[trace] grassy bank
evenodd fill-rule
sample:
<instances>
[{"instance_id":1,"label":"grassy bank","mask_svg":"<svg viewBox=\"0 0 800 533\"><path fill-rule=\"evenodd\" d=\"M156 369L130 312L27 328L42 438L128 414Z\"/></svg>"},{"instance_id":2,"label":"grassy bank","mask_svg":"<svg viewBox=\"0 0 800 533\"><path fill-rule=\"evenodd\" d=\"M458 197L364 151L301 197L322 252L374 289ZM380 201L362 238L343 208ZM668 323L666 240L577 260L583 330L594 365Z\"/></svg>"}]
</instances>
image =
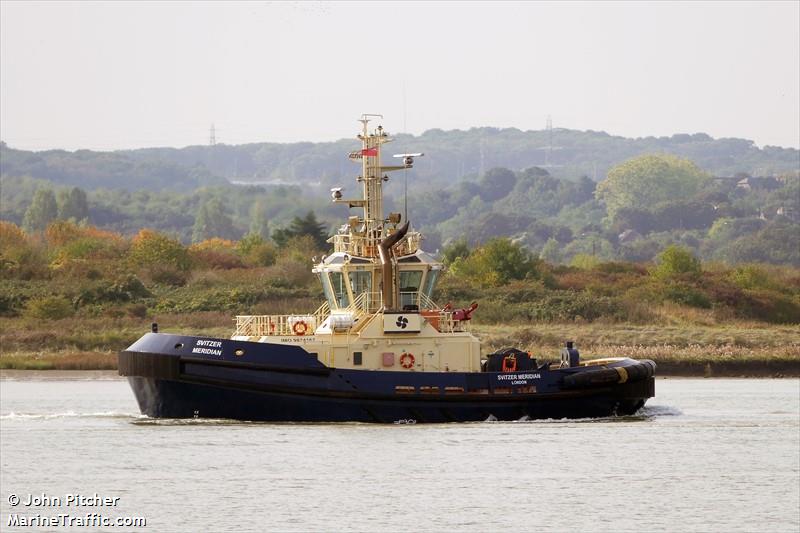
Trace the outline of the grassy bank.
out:
<instances>
[{"instance_id":1,"label":"grassy bank","mask_svg":"<svg viewBox=\"0 0 800 533\"><path fill-rule=\"evenodd\" d=\"M518 326L475 324L472 329L482 341L484 354L509 345L530 350L539 361L558 361L561 344L567 340L575 340L584 358L619 356L651 359L659 363L659 375L706 376L800 376L800 330L795 326L767 325L755 322L743 322L721 325L645 325L595 322L591 323L547 323ZM116 369L116 352L133 342L149 329L149 321L131 317L111 319L95 317L82 319L38 320L23 318L0 318L0 369L48 369L71 370ZM200 312L189 314L164 315L156 317L162 332L222 337L228 337L232 331L231 314L219 312Z\"/></svg>"},{"instance_id":2,"label":"grassy bank","mask_svg":"<svg viewBox=\"0 0 800 533\"><path fill-rule=\"evenodd\" d=\"M617 356L652 359L659 365L658 375L695 376L800 376L800 332L797 327L766 325L759 323L741 323L715 327L694 325L672 326L649 326L626 324L540 324L532 326L479 326L475 328L482 340L486 352L507 346L524 347L541 361L558 360L559 347L566 340L575 340L583 358L595 358Z\"/></svg>"}]
</instances>

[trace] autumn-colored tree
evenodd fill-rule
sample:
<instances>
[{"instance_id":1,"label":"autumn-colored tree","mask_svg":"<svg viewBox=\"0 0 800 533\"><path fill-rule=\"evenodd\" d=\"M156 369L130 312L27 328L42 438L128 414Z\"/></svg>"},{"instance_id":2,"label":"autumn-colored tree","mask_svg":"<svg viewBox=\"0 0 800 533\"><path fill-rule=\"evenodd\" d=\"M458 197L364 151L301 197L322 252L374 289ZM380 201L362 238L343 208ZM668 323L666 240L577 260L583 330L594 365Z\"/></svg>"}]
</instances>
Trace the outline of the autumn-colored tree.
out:
<instances>
[{"instance_id":1,"label":"autumn-colored tree","mask_svg":"<svg viewBox=\"0 0 800 533\"><path fill-rule=\"evenodd\" d=\"M529 277L537 278L541 277L540 267L542 262L538 259L531 257L530 253L520 245L506 238L496 238L488 241L482 246L475 249L468 257L456 259L451 266L452 273L457 276L462 276L484 287L494 287L502 285L511 280L517 280Z\"/></svg>"},{"instance_id":2,"label":"autumn-colored tree","mask_svg":"<svg viewBox=\"0 0 800 533\"><path fill-rule=\"evenodd\" d=\"M24 231L15 224L11 222L4 221L0 221L0 252L5 252L11 249L28 245L28 238Z\"/></svg>"},{"instance_id":3,"label":"autumn-colored tree","mask_svg":"<svg viewBox=\"0 0 800 533\"><path fill-rule=\"evenodd\" d=\"M45 232L45 238L48 244L53 247L59 247L80 239L92 239L109 241L115 244L121 244L123 240L122 236L117 233L100 229L93 226L85 226L77 224L73 221L65 220L58 220L49 224Z\"/></svg>"},{"instance_id":4,"label":"autumn-colored tree","mask_svg":"<svg viewBox=\"0 0 800 533\"><path fill-rule=\"evenodd\" d=\"M237 246L238 252L248 264L256 266L269 266L274 265L277 259L277 250L275 246L266 242L260 234L251 232L244 236L239 242Z\"/></svg>"},{"instance_id":5,"label":"autumn-colored tree","mask_svg":"<svg viewBox=\"0 0 800 533\"><path fill-rule=\"evenodd\" d=\"M128 256L133 265L148 267L162 266L171 267L181 271L188 271L191 264L187 249L178 241L167 236L150 229L142 229L132 240L131 247Z\"/></svg>"},{"instance_id":6,"label":"autumn-colored tree","mask_svg":"<svg viewBox=\"0 0 800 533\"><path fill-rule=\"evenodd\" d=\"M0 221L0 272L5 276L27 279L43 277L47 276L46 262L44 258L40 244L29 238L21 228L10 222Z\"/></svg>"},{"instance_id":7,"label":"autumn-colored tree","mask_svg":"<svg viewBox=\"0 0 800 533\"><path fill-rule=\"evenodd\" d=\"M242 259L237 251L237 243L232 241L215 237L210 239L204 240L189 247L189 253L194 263L199 266L214 269L227 269L244 267Z\"/></svg>"}]
</instances>

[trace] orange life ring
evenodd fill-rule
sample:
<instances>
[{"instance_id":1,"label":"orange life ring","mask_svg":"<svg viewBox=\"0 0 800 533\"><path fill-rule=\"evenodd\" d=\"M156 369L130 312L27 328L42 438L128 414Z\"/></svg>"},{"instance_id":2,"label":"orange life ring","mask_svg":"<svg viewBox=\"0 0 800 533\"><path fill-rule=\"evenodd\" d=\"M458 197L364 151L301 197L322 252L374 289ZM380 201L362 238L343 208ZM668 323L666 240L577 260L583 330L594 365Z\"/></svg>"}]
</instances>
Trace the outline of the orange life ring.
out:
<instances>
[{"instance_id":1,"label":"orange life ring","mask_svg":"<svg viewBox=\"0 0 800 533\"><path fill-rule=\"evenodd\" d=\"M303 321L298 321L293 324L292 329L295 334L299 336L305 335L308 330L308 325Z\"/></svg>"},{"instance_id":2,"label":"orange life ring","mask_svg":"<svg viewBox=\"0 0 800 533\"><path fill-rule=\"evenodd\" d=\"M504 357L502 364L502 372L515 372L517 368L517 360L515 355L509 355Z\"/></svg>"},{"instance_id":3,"label":"orange life ring","mask_svg":"<svg viewBox=\"0 0 800 533\"><path fill-rule=\"evenodd\" d=\"M409 369L413 367L415 362L415 358L413 354L409 353L402 353L399 359L400 365L404 368Z\"/></svg>"}]
</instances>

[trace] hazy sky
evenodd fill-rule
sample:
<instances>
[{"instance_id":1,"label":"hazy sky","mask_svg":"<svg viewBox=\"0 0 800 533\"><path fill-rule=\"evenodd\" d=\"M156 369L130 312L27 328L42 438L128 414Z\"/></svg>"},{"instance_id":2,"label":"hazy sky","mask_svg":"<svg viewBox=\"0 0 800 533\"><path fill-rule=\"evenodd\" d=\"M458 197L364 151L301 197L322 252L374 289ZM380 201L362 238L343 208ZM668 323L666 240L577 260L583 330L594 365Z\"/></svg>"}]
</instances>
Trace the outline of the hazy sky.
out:
<instances>
[{"instance_id":1,"label":"hazy sky","mask_svg":"<svg viewBox=\"0 0 800 533\"><path fill-rule=\"evenodd\" d=\"M209 124L216 123L218 142L321 141L353 136L361 112L385 114L384 126L391 132L488 126L542 129L549 114L555 127L601 130L629 137L704 132L716 137L745 137L761 145L800 146L800 2L621 3L411 3L358 2L350 3L163 3L46 3L0 2L0 137L14 148L104 149L207 144Z\"/></svg>"}]
</instances>

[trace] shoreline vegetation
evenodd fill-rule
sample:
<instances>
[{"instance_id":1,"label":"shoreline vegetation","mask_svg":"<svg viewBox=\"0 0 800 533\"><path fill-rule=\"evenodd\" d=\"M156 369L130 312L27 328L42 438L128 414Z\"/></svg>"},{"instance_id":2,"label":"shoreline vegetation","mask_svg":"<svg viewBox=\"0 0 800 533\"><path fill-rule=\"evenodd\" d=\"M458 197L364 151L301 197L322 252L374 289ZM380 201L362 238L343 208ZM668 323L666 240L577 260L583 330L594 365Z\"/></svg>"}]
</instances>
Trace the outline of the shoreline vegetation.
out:
<instances>
[{"instance_id":1,"label":"shoreline vegetation","mask_svg":"<svg viewBox=\"0 0 800 533\"><path fill-rule=\"evenodd\" d=\"M481 340L485 355L505 346L516 346L529 351L540 361L558 362L560 347L565 340L575 340L583 359L618 356L652 359L658 364L657 376L718 377L800 377L800 334L797 327L744 322L719 326L669 326L608 323L564 323L505 325L474 324L472 330ZM64 319L53 324L35 323L21 319L0 318L2 349L0 353L0 370L117 370L117 351L125 348L149 330L149 321L130 318L117 319L111 328L102 318ZM221 312L203 312L186 315L164 315L159 322L161 332L228 338L232 332L231 316ZM218 326L227 322L231 327Z\"/></svg>"},{"instance_id":2,"label":"shoreline vegetation","mask_svg":"<svg viewBox=\"0 0 800 533\"><path fill-rule=\"evenodd\" d=\"M800 270L796 266L753 263L731 265L701 261L687 248L671 244L652 262L601 261L599 257L582 253L567 264L546 260L511 239L496 238L474 247L462 240L445 247L440 254L447 269L433 295L434 301L457 308L479 303L471 328L481 340L484 355L509 345L530 351L540 361L557 361L564 341L574 340L584 358L619 356L653 359L659 366L659 375L714 376L800 376ZM128 237L69 221L52 222L43 232L28 233L13 224L0 221L0 369L115 370L118 354L158 322L160 331L223 338L232 335L234 315L309 313L325 298L317 280L310 271L311 259L327 249L325 230L311 218L296 221L271 243L253 234L237 242L212 238L187 247L167 235L149 229Z\"/></svg>"}]
</instances>

